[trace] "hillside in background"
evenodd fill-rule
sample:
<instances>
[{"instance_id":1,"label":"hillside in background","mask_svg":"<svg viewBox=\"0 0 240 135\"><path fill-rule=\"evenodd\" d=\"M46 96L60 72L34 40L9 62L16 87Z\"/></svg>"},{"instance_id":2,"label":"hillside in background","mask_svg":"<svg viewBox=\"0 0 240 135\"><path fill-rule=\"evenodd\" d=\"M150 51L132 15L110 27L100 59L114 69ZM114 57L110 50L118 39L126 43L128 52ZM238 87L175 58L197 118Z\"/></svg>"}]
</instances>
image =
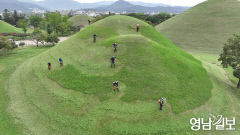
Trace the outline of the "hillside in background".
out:
<instances>
[{"instance_id":1,"label":"hillside in background","mask_svg":"<svg viewBox=\"0 0 240 135\"><path fill-rule=\"evenodd\" d=\"M236 0L209 0L202 3L190 9L185 12L170 19L162 23L158 26L156 28L168 38L177 45L185 50L192 51L212 53L219 53L222 49L223 45L229 37L230 38L233 34L240 34L240 2Z\"/></svg>"},{"instance_id":2,"label":"hillside in background","mask_svg":"<svg viewBox=\"0 0 240 135\"><path fill-rule=\"evenodd\" d=\"M0 20L0 33L8 33L13 32L18 33L22 32L22 30L11 25L5 22Z\"/></svg>"},{"instance_id":3,"label":"hillside in background","mask_svg":"<svg viewBox=\"0 0 240 135\"><path fill-rule=\"evenodd\" d=\"M202 105L211 97L212 84L206 71L202 66L202 63L180 49L163 36L151 26L144 22L134 18L125 16L111 16L86 27L81 31L58 45L41 54L22 63L10 77L6 86L10 102L9 107L10 112L19 123L21 123L28 134L42 134L46 135L57 134L70 134L72 135L80 133L88 135L92 135L97 134L102 135L125 134L155 134L159 132L173 132L177 129L166 128L166 126L176 126L176 120L183 120L183 117L174 117ZM163 113L159 112L159 107L157 100L162 97L167 97L167 103L164 109ZM177 128L183 133L188 132L189 123L185 124L177 124ZM120 92L113 92L112 81L119 80ZM117 57L116 68L110 68L110 59L113 55ZM118 42L118 52L114 54L112 46L114 42ZM140 32L137 34L135 27L137 23L142 26ZM58 61L59 57L63 58L64 67L60 67ZM97 33L97 43L93 43L92 34ZM48 61L52 63L52 70L48 72L47 65Z\"/></svg>"},{"instance_id":4,"label":"hillside in background","mask_svg":"<svg viewBox=\"0 0 240 135\"><path fill-rule=\"evenodd\" d=\"M24 12L32 12L34 8L42 10L46 10L45 9L37 5L32 3L22 2L21 2L17 0L0 0L0 11L3 11L4 9L8 9L12 11L15 10L20 10Z\"/></svg>"},{"instance_id":5,"label":"hillside in background","mask_svg":"<svg viewBox=\"0 0 240 135\"><path fill-rule=\"evenodd\" d=\"M75 10L82 9L86 9L88 10L93 9L97 11L103 12L107 11L116 12L125 12L123 11L130 12L142 12L146 13L159 12L178 13L180 13L184 11L190 7L174 7L169 5L163 4L157 4L147 3L136 1L127 2L122 0L116 1L102 1L94 3L80 3L74 0L46 0L42 1L24 0L19 0L22 1L27 1L45 8L53 10L68 10L72 9Z\"/></svg>"},{"instance_id":6,"label":"hillside in background","mask_svg":"<svg viewBox=\"0 0 240 135\"><path fill-rule=\"evenodd\" d=\"M93 18L86 15L77 15L75 16L74 16L70 18L69 17L69 21L74 25L72 26L78 26L83 25L84 26L88 25L88 20L91 20Z\"/></svg>"},{"instance_id":7,"label":"hillside in background","mask_svg":"<svg viewBox=\"0 0 240 135\"><path fill-rule=\"evenodd\" d=\"M188 9L190 7L181 7L175 6L177 7L171 6L165 6L148 7L143 6L139 5L135 5L131 3L124 0L118 0L118 1L108 6L99 7L94 9L94 10L103 12L106 11L118 12L123 13L121 12L134 13L151 13L156 12L154 13L163 12L173 13L177 14L182 12Z\"/></svg>"}]
</instances>

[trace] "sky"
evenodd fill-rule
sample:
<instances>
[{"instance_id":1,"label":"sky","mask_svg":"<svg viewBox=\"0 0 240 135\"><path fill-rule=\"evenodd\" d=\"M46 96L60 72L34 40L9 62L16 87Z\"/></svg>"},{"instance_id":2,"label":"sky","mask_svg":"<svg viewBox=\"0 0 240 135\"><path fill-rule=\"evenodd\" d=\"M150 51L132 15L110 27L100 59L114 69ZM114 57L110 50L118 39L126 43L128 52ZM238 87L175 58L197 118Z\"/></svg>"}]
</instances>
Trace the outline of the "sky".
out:
<instances>
[{"instance_id":1,"label":"sky","mask_svg":"<svg viewBox=\"0 0 240 135\"><path fill-rule=\"evenodd\" d=\"M161 3L170 5L175 6L193 6L198 4L204 1L207 1L205 0L125 0L128 1L139 1L149 3ZM84 3L97 2L102 1L104 0L74 0L82 3Z\"/></svg>"},{"instance_id":2,"label":"sky","mask_svg":"<svg viewBox=\"0 0 240 135\"><path fill-rule=\"evenodd\" d=\"M149 3L159 3L175 6L194 6L204 1L207 1L205 0L125 0L128 1L139 1ZM103 1L118 1L116 0L74 0L77 1L81 3L91 3ZM33 0L36 1L44 1L42 0Z\"/></svg>"}]
</instances>

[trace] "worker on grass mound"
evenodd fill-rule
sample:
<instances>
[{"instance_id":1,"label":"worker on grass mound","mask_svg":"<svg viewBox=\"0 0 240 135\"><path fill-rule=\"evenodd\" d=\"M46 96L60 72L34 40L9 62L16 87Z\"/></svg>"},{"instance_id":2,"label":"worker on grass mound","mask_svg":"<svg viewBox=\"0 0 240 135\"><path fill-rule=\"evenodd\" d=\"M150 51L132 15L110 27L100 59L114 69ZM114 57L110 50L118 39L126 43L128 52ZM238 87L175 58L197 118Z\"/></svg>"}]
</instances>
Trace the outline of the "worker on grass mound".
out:
<instances>
[{"instance_id":1,"label":"worker on grass mound","mask_svg":"<svg viewBox=\"0 0 240 135\"><path fill-rule=\"evenodd\" d=\"M93 42L96 43L96 41L97 35L95 33L93 36Z\"/></svg>"},{"instance_id":2,"label":"worker on grass mound","mask_svg":"<svg viewBox=\"0 0 240 135\"><path fill-rule=\"evenodd\" d=\"M61 57L59 59L60 66L62 67L63 65L63 61Z\"/></svg>"},{"instance_id":3,"label":"worker on grass mound","mask_svg":"<svg viewBox=\"0 0 240 135\"><path fill-rule=\"evenodd\" d=\"M116 91L120 92L119 91L119 81L114 81L113 84L114 93Z\"/></svg>"},{"instance_id":4,"label":"worker on grass mound","mask_svg":"<svg viewBox=\"0 0 240 135\"><path fill-rule=\"evenodd\" d=\"M112 56L110 60L111 62L111 68L114 67L115 69L115 63L116 57L114 56Z\"/></svg>"},{"instance_id":5,"label":"worker on grass mound","mask_svg":"<svg viewBox=\"0 0 240 135\"><path fill-rule=\"evenodd\" d=\"M114 51L114 53L117 52L117 44L115 42L113 45Z\"/></svg>"},{"instance_id":6,"label":"worker on grass mound","mask_svg":"<svg viewBox=\"0 0 240 135\"><path fill-rule=\"evenodd\" d=\"M160 105L160 109L161 111L164 103L164 102L166 99L164 96L163 98L159 99L158 102Z\"/></svg>"},{"instance_id":7,"label":"worker on grass mound","mask_svg":"<svg viewBox=\"0 0 240 135\"><path fill-rule=\"evenodd\" d=\"M51 70L51 64L52 63L48 62L48 70Z\"/></svg>"},{"instance_id":8,"label":"worker on grass mound","mask_svg":"<svg viewBox=\"0 0 240 135\"><path fill-rule=\"evenodd\" d=\"M140 28L140 24L137 24L136 27L137 32L139 32Z\"/></svg>"}]
</instances>

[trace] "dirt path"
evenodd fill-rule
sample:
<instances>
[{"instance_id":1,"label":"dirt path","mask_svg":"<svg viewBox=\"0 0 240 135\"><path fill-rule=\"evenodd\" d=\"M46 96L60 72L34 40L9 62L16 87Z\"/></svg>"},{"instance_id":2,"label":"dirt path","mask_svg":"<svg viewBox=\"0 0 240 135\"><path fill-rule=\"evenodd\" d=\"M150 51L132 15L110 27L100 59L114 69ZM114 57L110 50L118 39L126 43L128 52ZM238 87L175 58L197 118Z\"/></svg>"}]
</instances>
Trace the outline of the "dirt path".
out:
<instances>
[{"instance_id":1,"label":"dirt path","mask_svg":"<svg viewBox=\"0 0 240 135\"><path fill-rule=\"evenodd\" d=\"M20 41L16 41L14 42L18 45L21 43L25 43L24 47L25 46L36 46L36 43L34 41L30 40L18 40ZM59 37L59 43L60 43L68 39L70 37ZM49 43L45 43L45 45L49 45ZM39 43L40 45L42 44L40 43Z\"/></svg>"}]
</instances>

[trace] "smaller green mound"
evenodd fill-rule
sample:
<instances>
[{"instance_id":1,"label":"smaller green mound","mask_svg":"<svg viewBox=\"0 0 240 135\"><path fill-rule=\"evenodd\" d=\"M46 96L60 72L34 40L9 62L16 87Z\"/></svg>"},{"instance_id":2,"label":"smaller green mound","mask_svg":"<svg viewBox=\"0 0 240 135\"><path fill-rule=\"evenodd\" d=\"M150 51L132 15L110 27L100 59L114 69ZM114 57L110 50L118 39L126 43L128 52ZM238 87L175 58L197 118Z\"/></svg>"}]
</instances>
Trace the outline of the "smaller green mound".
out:
<instances>
[{"instance_id":1,"label":"smaller green mound","mask_svg":"<svg viewBox=\"0 0 240 135\"><path fill-rule=\"evenodd\" d=\"M9 32L21 33L22 31L22 30L11 25L5 22L0 20L0 33L11 33Z\"/></svg>"},{"instance_id":2,"label":"smaller green mound","mask_svg":"<svg viewBox=\"0 0 240 135\"><path fill-rule=\"evenodd\" d=\"M83 25L84 26L88 25L88 20L92 20L92 17L90 17L86 15L78 15L74 16L70 18L69 19L69 20L72 24L74 26L78 26Z\"/></svg>"},{"instance_id":3,"label":"smaller green mound","mask_svg":"<svg viewBox=\"0 0 240 135\"><path fill-rule=\"evenodd\" d=\"M194 108L203 104L210 98L212 85L205 70L202 66L200 61L197 60L177 47L164 37L151 26L146 23L132 17L120 16L112 16L93 24L87 27L83 30L58 46L53 48L42 57L53 61L53 70L47 74L49 78L55 81L63 87L79 91L85 94L90 94L94 95L101 101L105 101L114 98L112 87L112 82L116 80L120 80L120 90L121 94L120 99L125 102L148 101L155 102L161 97L167 97L173 112L178 113ZM117 56L117 67L114 69L110 68L110 56ZM59 68L56 58L63 57L65 67ZM113 53L112 43L116 42L119 44L118 53ZM96 45L92 43L92 36L95 32L98 36ZM141 32L137 33L135 27L137 23L141 24Z\"/></svg>"}]
</instances>

